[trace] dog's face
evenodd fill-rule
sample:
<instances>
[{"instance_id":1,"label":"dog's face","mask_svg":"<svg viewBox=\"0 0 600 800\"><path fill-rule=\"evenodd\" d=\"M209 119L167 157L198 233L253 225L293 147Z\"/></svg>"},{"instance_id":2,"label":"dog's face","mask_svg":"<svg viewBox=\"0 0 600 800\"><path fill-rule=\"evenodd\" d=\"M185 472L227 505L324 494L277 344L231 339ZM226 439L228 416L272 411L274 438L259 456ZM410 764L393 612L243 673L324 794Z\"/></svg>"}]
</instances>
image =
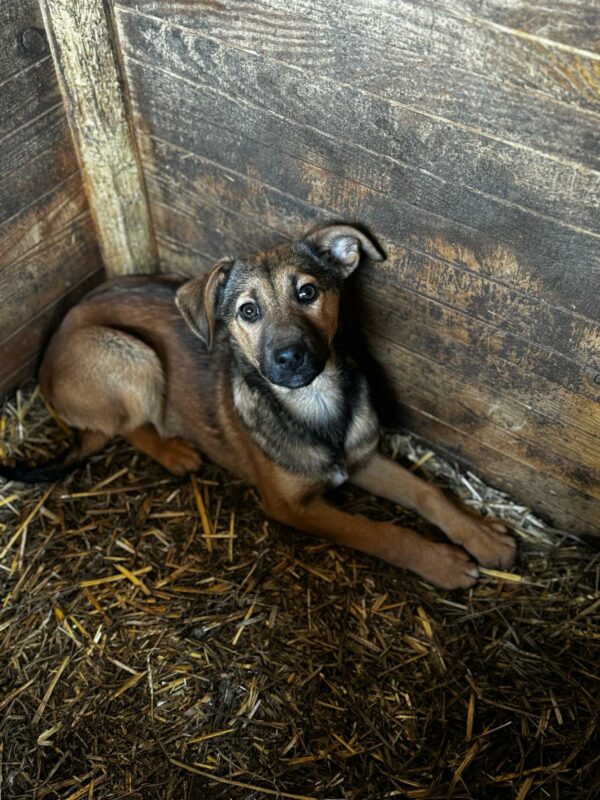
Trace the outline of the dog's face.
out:
<instances>
[{"instance_id":1,"label":"dog's face","mask_svg":"<svg viewBox=\"0 0 600 800\"><path fill-rule=\"evenodd\" d=\"M369 238L353 227L340 225L320 229L298 242L271 250L246 259L219 261L209 275L189 281L177 292L177 305L191 328L211 349L214 328L218 323L226 325L231 338L248 363L272 384L290 389L307 386L321 373L330 357L338 322L339 297L342 282L358 265L362 255L381 261L382 255Z\"/></svg>"}]
</instances>

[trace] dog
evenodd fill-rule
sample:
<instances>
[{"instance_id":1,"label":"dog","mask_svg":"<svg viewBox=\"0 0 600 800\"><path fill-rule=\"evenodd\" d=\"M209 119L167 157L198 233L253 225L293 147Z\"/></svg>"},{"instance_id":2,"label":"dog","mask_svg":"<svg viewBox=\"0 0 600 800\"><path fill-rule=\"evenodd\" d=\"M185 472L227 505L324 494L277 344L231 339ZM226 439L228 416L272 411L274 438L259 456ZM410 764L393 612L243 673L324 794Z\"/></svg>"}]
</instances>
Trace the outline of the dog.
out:
<instances>
[{"instance_id":1,"label":"dog","mask_svg":"<svg viewBox=\"0 0 600 800\"><path fill-rule=\"evenodd\" d=\"M364 552L411 571L439 587L451 589L471 587L479 577L478 565L507 568L515 561L515 542L500 522L484 520L460 509L436 488L378 452L379 425L366 379L338 339L340 296L343 283L365 258L379 262L385 258L373 239L351 224L320 227L299 240L251 257L218 261L207 275L190 279L167 274L119 277L100 285L69 311L48 346L39 371L41 391L60 417L79 432L79 440L63 461L29 469L2 467L3 477L28 481L53 480L67 473L118 434L177 476L199 469L200 452L257 488L267 516L294 528ZM323 492L346 481L417 512L444 532L451 543L434 542L405 527L345 513L324 500Z\"/></svg>"}]
</instances>

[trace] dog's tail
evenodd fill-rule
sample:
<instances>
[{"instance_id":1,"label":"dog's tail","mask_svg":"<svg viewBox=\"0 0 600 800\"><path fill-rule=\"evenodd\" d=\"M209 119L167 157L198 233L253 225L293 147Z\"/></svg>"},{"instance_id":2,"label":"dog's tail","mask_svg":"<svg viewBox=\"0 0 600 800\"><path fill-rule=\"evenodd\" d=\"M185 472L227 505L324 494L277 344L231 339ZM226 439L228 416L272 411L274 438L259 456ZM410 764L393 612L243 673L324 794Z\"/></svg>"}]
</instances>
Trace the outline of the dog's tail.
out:
<instances>
[{"instance_id":1,"label":"dog's tail","mask_svg":"<svg viewBox=\"0 0 600 800\"><path fill-rule=\"evenodd\" d=\"M29 466L25 461L17 462L14 466L0 465L0 477L7 481L16 481L30 484L55 482L65 477L80 467L87 459L91 455L102 449L108 441L108 437L96 432L86 431L81 434L80 442L71 447L60 455L39 465Z\"/></svg>"},{"instance_id":2,"label":"dog's tail","mask_svg":"<svg viewBox=\"0 0 600 800\"><path fill-rule=\"evenodd\" d=\"M0 477L7 481L16 481L30 484L54 482L63 478L81 466L82 460L68 458L74 451L70 449L58 457L50 460L42 464L31 467L24 461L17 462L14 466L0 465Z\"/></svg>"}]
</instances>

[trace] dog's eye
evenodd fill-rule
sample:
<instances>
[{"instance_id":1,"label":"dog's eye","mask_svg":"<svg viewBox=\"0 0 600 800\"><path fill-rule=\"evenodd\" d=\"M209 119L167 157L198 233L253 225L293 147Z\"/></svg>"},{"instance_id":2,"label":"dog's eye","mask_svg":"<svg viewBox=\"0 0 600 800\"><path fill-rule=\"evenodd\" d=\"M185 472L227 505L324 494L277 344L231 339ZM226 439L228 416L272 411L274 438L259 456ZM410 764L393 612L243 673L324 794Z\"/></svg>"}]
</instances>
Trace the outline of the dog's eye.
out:
<instances>
[{"instance_id":1,"label":"dog's eye","mask_svg":"<svg viewBox=\"0 0 600 800\"><path fill-rule=\"evenodd\" d=\"M309 303L313 301L316 297L318 293L317 287L313 284L305 284L297 290L297 296L300 302L305 303Z\"/></svg>"},{"instance_id":2,"label":"dog's eye","mask_svg":"<svg viewBox=\"0 0 600 800\"><path fill-rule=\"evenodd\" d=\"M249 322L253 322L257 320L260 314L259 308L256 303L251 302L247 302L242 305L239 309L239 313L244 320Z\"/></svg>"}]
</instances>

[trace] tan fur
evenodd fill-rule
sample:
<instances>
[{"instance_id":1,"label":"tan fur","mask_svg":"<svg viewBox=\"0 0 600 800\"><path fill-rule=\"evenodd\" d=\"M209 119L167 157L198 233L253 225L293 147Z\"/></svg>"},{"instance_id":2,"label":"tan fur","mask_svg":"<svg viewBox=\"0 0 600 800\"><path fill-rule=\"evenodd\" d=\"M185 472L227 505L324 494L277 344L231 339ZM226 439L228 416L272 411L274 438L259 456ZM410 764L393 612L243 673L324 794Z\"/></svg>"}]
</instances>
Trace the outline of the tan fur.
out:
<instances>
[{"instance_id":1,"label":"tan fur","mask_svg":"<svg viewBox=\"0 0 600 800\"><path fill-rule=\"evenodd\" d=\"M119 435L178 475L198 468L197 449L258 488L266 514L286 524L371 554L411 570L444 588L472 586L479 573L469 554L485 565L509 567L514 561L514 544L501 525L475 518L454 506L442 493L376 452L377 429L366 386L356 388L352 417L344 436L342 461L333 461L318 437L311 443L295 436L294 426L327 430L335 425L344 400L338 362L333 351L322 372L308 385L295 389L272 385L271 393L289 421L278 442L292 467L267 456L270 430L262 430L258 421L264 409L237 366L232 340L255 370L261 371L261 345L267 339L308 321L332 347L338 323L338 294L325 284L316 302L305 307L290 299L291 282L318 282L292 247L284 247L246 260L243 284L219 330L215 310L232 262L219 262L209 276L185 283L175 276L143 276L112 282L93 292L68 314L46 353L40 372L42 391L65 421L82 432L81 442L71 459L81 458L102 447L109 438ZM434 543L405 528L339 512L320 497L324 489L349 476L358 486L412 508L440 527L457 546ZM360 247L375 259L378 250L353 228L340 226L312 234L306 240L321 250L339 254L340 269L349 272L358 264ZM240 305L255 297L261 304L262 317L249 325L239 318ZM206 343L203 348L190 329Z\"/></svg>"}]
</instances>

